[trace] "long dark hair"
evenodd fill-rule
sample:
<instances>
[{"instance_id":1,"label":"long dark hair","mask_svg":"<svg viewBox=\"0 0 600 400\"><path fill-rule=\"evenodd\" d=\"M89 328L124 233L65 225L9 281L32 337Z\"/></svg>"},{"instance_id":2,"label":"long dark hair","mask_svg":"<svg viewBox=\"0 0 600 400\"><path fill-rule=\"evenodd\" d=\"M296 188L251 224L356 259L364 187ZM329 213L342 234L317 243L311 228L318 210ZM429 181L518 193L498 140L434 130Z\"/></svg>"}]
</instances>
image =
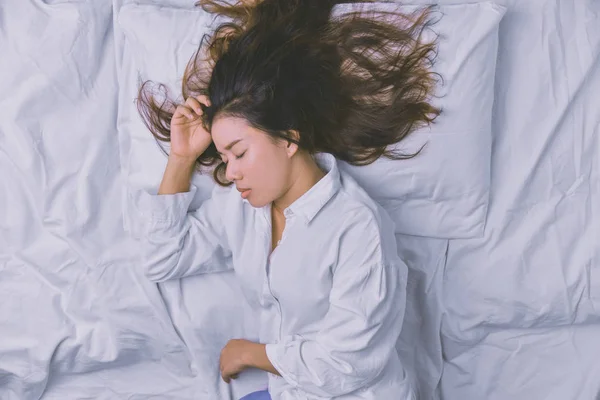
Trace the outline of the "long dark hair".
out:
<instances>
[{"instance_id":1,"label":"long dark hair","mask_svg":"<svg viewBox=\"0 0 600 400\"><path fill-rule=\"evenodd\" d=\"M313 0L274 0L240 1L230 4L224 0L199 0L196 6L225 19L211 34L204 35L199 47L187 65L182 82L183 99L193 96L207 95L212 105L203 108L203 125L209 132L216 115L244 118L249 124L273 137L291 141L310 153L329 152L339 159L355 165L367 165L382 156L394 159L412 158L415 154L405 154L387 147L399 142L416 129L432 122L441 111L429 103L440 76L431 70L437 53L437 40L425 41L423 33L432 23L430 6L409 14L395 12L356 10L332 15L333 7L339 3L353 3L357 1ZM140 85L137 105L144 122L158 141L170 141L170 121L177 105L165 93L159 105L149 80ZM225 166L212 143L197 161L198 166L214 166L214 179L221 185L231 184L224 178ZM299 132L299 140L292 136L291 131Z\"/></svg>"}]
</instances>

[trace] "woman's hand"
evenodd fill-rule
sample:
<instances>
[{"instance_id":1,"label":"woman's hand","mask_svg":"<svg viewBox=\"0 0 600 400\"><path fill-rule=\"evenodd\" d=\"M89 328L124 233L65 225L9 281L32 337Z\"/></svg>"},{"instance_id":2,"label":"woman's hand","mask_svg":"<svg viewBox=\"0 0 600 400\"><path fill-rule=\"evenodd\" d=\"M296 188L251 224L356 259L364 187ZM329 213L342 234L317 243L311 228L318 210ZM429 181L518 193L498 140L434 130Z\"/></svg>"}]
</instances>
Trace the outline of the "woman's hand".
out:
<instances>
[{"instance_id":1,"label":"woman's hand","mask_svg":"<svg viewBox=\"0 0 600 400\"><path fill-rule=\"evenodd\" d=\"M200 106L201 102L206 105L210 105L208 98L205 96L198 96L198 98L188 97L185 102L177 107L170 123L170 135L171 146L170 155L183 159L196 160L208 147L212 140L210 133L203 128L201 118L202 114L202 110Z\"/></svg>"},{"instance_id":2,"label":"woman's hand","mask_svg":"<svg viewBox=\"0 0 600 400\"><path fill-rule=\"evenodd\" d=\"M242 339L231 339L221 351L220 362L220 369L222 378L226 383L230 383L230 379L236 379L239 373L249 367L247 363L247 354L251 346L255 344L255 343Z\"/></svg>"}]
</instances>

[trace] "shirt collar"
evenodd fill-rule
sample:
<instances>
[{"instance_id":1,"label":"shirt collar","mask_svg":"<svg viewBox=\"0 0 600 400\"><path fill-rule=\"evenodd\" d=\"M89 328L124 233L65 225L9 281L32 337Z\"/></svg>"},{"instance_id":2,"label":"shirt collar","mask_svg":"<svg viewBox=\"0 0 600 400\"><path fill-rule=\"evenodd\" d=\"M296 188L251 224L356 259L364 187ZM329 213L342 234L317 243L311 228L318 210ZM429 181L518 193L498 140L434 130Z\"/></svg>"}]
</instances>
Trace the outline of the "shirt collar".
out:
<instances>
[{"instance_id":1,"label":"shirt collar","mask_svg":"<svg viewBox=\"0 0 600 400\"><path fill-rule=\"evenodd\" d=\"M341 185L340 174L335 157L328 153L319 153L314 156L317 163L326 173L316 184L284 210L284 215L287 217L290 213L303 216L309 224L316 215L337 192Z\"/></svg>"}]
</instances>

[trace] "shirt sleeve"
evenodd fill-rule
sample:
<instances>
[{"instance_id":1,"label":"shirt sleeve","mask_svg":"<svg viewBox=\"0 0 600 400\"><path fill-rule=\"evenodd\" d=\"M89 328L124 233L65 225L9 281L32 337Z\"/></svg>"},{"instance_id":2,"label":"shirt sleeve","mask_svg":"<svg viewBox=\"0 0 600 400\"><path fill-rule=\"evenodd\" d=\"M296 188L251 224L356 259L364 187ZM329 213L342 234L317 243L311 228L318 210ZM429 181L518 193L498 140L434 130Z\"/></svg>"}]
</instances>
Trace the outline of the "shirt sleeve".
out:
<instances>
[{"instance_id":1,"label":"shirt sleeve","mask_svg":"<svg viewBox=\"0 0 600 400\"><path fill-rule=\"evenodd\" d=\"M339 251L345 254L335 269L330 297L330 307L324 321L324 326L312 341L297 335L284 338L279 343L266 345L267 356L275 368L289 384L311 394L327 397L341 396L367 386L378 377L389 361L401 331L405 305L407 266L396 257L393 263L380 262L378 239L366 240L358 228L353 234L347 235L344 246Z\"/></svg>"},{"instance_id":2,"label":"shirt sleeve","mask_svg":"<svg viewBox=\"0 0 600 400\"><path fill-rule=\"evenodd\" d=\"M160 282L196 274L226 271L232 269L231 255L222 219L222 213L225 203L223 188L215 188L211 197L202 203L198 210L189 212L188 210L197 188L192 185L189 192L164 195L154 195L142 190L136 193L134 203L142 223L140 238L144 272L151 281Z\"/></svg>"}]
</instances>

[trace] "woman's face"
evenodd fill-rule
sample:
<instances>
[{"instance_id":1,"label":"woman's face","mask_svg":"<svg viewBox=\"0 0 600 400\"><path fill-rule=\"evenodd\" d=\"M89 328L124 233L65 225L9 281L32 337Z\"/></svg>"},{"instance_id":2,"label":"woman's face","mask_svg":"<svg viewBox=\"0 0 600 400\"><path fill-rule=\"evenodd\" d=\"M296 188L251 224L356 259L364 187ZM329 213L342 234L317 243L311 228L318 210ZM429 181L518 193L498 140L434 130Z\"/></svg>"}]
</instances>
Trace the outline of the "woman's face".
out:
<instances>
[{"instance_id":1,"label":"woman's face","mask_svg":"<svg viewBox=\"0 0 600 400\"><path fill-rule=\"evenodd\" d=\"M274 140L267 134L250 126L243 118L224 116L214 120L211 132L212 139L222 159L226 164L226 179L234 182L242 197L248 200L251 205L258 208L266 205L281 197L291 185L291 158L297 150L296 145L283 140Z\"/></svg>"}]
</instances>

